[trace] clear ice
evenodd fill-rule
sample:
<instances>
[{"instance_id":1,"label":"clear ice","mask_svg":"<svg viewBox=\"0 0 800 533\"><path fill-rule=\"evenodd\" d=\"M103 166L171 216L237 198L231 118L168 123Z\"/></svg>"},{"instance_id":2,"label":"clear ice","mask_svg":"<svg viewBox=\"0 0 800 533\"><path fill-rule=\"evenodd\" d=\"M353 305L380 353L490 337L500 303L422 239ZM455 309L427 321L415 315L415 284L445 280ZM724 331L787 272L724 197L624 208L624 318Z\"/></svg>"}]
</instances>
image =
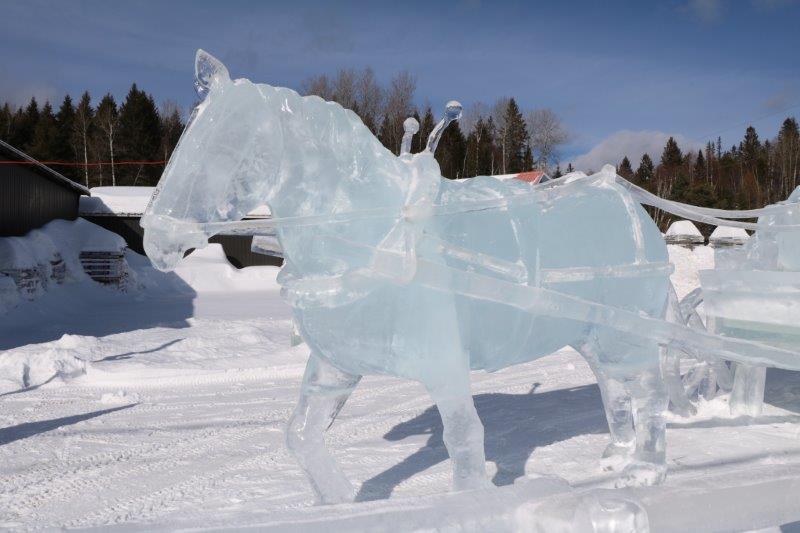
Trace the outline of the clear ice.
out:
<instances>
[{"instance_id":1,"label":"clear ice","mask_svg":"<svg viewBox=\"0 0 800 533\"><path fill-rule=\"evenodd\" d=\"M597 377L612 439L604 454L622 468L621 484L661 483L666 473L664 412L668 399L661 363L668 346L694 351L703 350L745 362L755 359L786 368L796 365L791 350L716 336L686 327L676 316L669 278L671 268L661 234L639 202L655 201L618 179L612 166L593 176L576 173L540 186L482 176L460 182L443 179L433 153L443 129L460 115L461 105L452 101L420 154L410 154L410 140L419 125L408 120L400 157L386 150L353 112L314 96L302 97L292 90L230 78L227 69L208 53L197 51L196 88L203 99L192 116L143 217L146 252L158 268L171 269L189 248L201 248L215 232L276 233L286 260L278 278L301 335L311 350L298 403L286 429L286 444L304 470L321 503L352 501L354 489L325 447L323 437L363 374L388 374L421 381L437 405L443 421L445 443L452 462L455 490L490 486L485 467L483 427L474 407L470 387L470 369L495 370L541 357L569 345L584 356ZM248 211L267 203L274 218L269 222L239 222ZM706 209L697 215L710 220L723 213Z\"/></svg>"}]
</instances>

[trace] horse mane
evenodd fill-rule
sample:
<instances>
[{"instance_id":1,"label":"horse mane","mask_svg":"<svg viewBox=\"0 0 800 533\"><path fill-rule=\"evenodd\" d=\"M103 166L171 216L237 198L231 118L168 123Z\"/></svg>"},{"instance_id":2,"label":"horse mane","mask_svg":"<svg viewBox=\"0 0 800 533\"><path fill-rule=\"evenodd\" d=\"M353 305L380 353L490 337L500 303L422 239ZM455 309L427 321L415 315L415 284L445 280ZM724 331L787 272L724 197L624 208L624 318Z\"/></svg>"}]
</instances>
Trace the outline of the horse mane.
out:
<instances>
[{"instance_id":1,"label":"horse mane","mask_svg":"<svg viewBox=\"0 0 800 533\"><path fill-rule=\"evenodd\" d=\"M275 207L285 211L281 216L316 214L351 209L401 204L411 178L411 170L381 143L356 114L335 102L327 101L315 95L301 96L294 90L259 84L259 88L268 104L279 108L284 140L284 154L281 164L280 187L281 203L287 200L297 205Z\"/></svg>"}]
</instances>

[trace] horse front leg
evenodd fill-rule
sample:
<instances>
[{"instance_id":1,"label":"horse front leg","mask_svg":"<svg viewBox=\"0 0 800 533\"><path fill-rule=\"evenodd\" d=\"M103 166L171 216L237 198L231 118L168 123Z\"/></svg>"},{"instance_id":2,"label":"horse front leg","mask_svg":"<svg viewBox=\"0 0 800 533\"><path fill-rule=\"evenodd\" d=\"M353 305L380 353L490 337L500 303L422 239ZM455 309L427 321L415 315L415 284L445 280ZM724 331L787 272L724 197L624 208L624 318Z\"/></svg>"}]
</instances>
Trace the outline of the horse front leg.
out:
<instances>
[{"instance_id":1,"label":"horse front leg","mask_svg":"<svg viewBox=\"0 0 800 533\"><path fill-rule=\"evenodd\" d=\"M325 446L323 434L333 423L336 417L362 376L343 372L312 352L309 358L302 384L300 397L286 428L286 444L291 454L295 457L312 486L319 504L329 504L353 501L355 493L354 488L337 465Z\"/></svg>"}]
</instances>

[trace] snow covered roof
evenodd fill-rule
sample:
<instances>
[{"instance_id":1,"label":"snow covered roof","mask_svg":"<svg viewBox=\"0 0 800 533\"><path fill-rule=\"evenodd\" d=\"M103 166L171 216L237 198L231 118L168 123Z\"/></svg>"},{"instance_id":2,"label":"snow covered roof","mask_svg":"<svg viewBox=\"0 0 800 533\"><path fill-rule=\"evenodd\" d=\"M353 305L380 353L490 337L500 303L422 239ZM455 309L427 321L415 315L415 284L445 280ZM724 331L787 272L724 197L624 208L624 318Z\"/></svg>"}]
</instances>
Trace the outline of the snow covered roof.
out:
<instances>
[{"instance_id":1,"label":"snow covered roof","mask_svg":"<svg viewBox=\"0 0 800 533\"><path fill-rule=\"evenodd\" d=\"M668 243L687 243L698 244L704 242L704 238L696 226L691 221L685 220L680 220L671 224L666 233L665 238Z\"/></svg>"},{"instance_id":2,"label":"snow covered roof","mask_svg":"<svg viewBox=\"0 0 800 533\"><path fill-rule=\"evenodd\" d=\"M4 154L4 156L16 161L19 161L30 167L34 172L60 184L65 185L82 195L86 195L90 194L89 189L73 181L47 166L37 161L28 155L5 142L0 139L0 154Z\"/></svg>"},{"instance_id":3,"label":"snow covered roof","mask_svg":"<svg viewBox=\"0 0 800 533\"><path fill-rule=\"evenodd\" d=\"M742 244L749 239L749 234L742 228L726 226L718 226L712 233L709 239L709 243L720 244Z\"/></svg>"},{"instance_id":4,"label":"snow covered roof","mask_svg":"<svg viewBox=\"0 0 800 533\"><path fill-rule=\"evenodd\" d=\"M155 188L149 187L115 186L117 187L95 187L91 189L91 197L80 197L79 215L84 216L90 215L97 216L111 216L142 217ZM270 216L269 209L265 206L260 206L247 215L247 218L266 218Z\"/></svg>"}]
</instances>

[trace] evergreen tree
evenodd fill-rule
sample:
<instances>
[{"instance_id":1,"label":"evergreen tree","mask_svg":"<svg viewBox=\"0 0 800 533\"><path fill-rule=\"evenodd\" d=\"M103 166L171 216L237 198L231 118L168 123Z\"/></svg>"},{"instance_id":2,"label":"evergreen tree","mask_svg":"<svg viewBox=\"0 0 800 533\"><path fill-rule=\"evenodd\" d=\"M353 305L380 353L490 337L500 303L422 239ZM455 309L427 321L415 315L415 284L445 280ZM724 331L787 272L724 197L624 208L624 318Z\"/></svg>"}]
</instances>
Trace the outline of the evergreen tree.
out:
<instances>
[{"instance_id":1,"label":"evergreen tree","mask_svg":"<svg viewBox=\"0 0 800 533\"><path fill-rule=\"evenodd\" d=\"M493 125L491 118L487 120L480 116L474 126L467 139L467 149L466 158L467 158L464 177L469 177L481 175L491 175L493 155L495 149Z\"/></svg>"},{"instance_id":2,"label":"evergreen tree","mask_svg":"<svg viewBox=\"0 0 800 533\"><path fill-rule=\"evenodd\" d=\"M654 175L654 165L652 160L646 152L642 157L638 168L635 175L637 181L641 183L648 183L653 179Z\"/></svg>"},{"instance_id":3,"label":"evergreen tree","mask_svg":"<svg viewBox=\"0 0 800 533\"><path fill-rule=\"evenodd\" d=\"M75 109L69 94L66 94L55 118L58 132L54 159L67 162L72 162L76 161L76 155L72 141L75 124ZM80 174L76 167L68 166L64 166L59 169L60 172L71 179L76 180Z\"/></svg>"},{"instance_id":4,"label":"evergreen tree","mask_svg":"<svg viewBox=\"0 0 800 533\"><path fill-rule=\"evenodd\" d=\"M420 123L420 128L416 137L417 141L417 146L415 151L418 152L424 150L427 145L428 137L434 128L435 126L435 122L431 107L427 106L423 117Z\"/></svg>"},{"instance_id":5,"label":"evergreen tree","mask_svg":"<svg viewBox=\"0 0 800 533\"><path fill-rule=\"evenodd\" d=\"M0 140L5 140L7 141L10 137L12 129L12 123L13 115L10 107L7 101L0 110Z\"/></svg>"},{"instance_id":6,"label":"evergreen tree","mask_svg":"<svg viewBox=\"0 0 800 533\"><path fill-rule=\"evenodd\" d=\"M517 173L523 171L524 167L524 151L529 137L526 125L524 119L514 98L510 98L504 115L504 123L505 123L503 144L505 168L503 173Z\"/></svg>"},{"instance_id":7,"label":"evergreen tree","mask_svg":"<svg viewBox=\"0 0 800 533\"><path fill-rule=\"evenodd\" d=\"M670 137L667 142L663 151L661 159L661 164L669 169L677 169L683 162L683 155L677 143L672 136Z\"/></svg>"},{"instance_id":8,"label":"evergreen tree","mask_svg":"<svg viewBox=\"0 0 800 533\"><path fill-rule=\"evenodd\" d=\"M121 158L134 161L150 161L159 160L159 150L161 142L160 119L153 98L137 87L134 83L119 110L118 144ZM156 185L163 167L138 164L119 168L117 172L119 184L130 185Z\"/></svg>"},{"instance_id":9,"label":"evergreen tree","mask_svg":"<svg viewBox=\"0 0 800 533\"><path fill-rule=\"evenodd\" d=\"M552 177L553 179L557 179L563 176L563 174L562 172L559 164L558 163Z\"/></svg>"},{"instance_id":10,"label":"evergreen tree","mask_svg":"<svg viewBox=\"0 0 800 533\"><path fill-rule=\"evenodd\" d=\"M522 171L528 171L533 169L534 165L533 156L530 144L526 142L523 156L522 167Z\"/></svg>"},{"instance_id":11,"label":"evergreen tree","mask_svg":"<svg viewBox=\"0 0 800 533\"><path fill-rule=\"evenodd\" d=\"M753 165L757 162L761 154L761 143L754 127L750 126L746 129L746 131L744 139L740 145L741 156L745 164Z\"/></svg>"},{"instance_id":12,"label":"evergreen tree","mask_svg":"<svg viewBox=\"0 0 800 533\"><path fill-rule=\"evenodd\" d=\"M47 101L39 114L39 118L34 131L33 139L27 149L28 154L35 159L42 161L48 161L53 159L53 155L56 150L57 135L58 133L55 120L50 103Z\"/></svg>"},{"instance_id":13,"label":"evergreen tree","mask_svg":"<svg viewBox=\"0 0 800 533\"><path fill-rule=\"evenodd\" d=\"M632 180L634 176L634 172L631 165L630 161L627 156L624 156L619 166L617 171L618 175L628 180Z\"/></svg>"},{"instance_id":14,"label":"evergreen tree","mask_svg":"<svg viewBox=\"0 0 800 533\"><path fill-rule=\"evenodd\" d=\"M694 175L696 179L701 179L705 180L707 171L705 158L703 154L702 150L699 150L695 163L694 168Z\"/></svg>"},{"instance_id":15,"label":"evergreen tree","mask_svg":"<svg viewBox=\"0 0 800 533\"><path fill-rule=\"evenodd\" d=\"M800 172L800 130L798 127L798 123L793 117L789 117L783 123L778 135L775 149L777 161L778 183L780 188L779 197L786 198L795 187L797 183L798 175Z\"/></svg>"},{"instance_id":16,"label":"evergreen tree","mask_svg":"<svg viewBox=\"0 0 800 533\"><path fill-rule=\"evenodd\" d=\"M466 141L459 125L458 121L453 121L445 130L440 140L435 154L435 158L439 163L443 177L450 179L456 179L464 177L464 172L466 152Z\"/></svg>"},{"instance_id":17,"label":"evergreen tree","mask_svg":"<svg viewBox=\"0 0 800 533\"><path fill-rule=\"evenodd\" d=\"M9 143L20 150L26 151L32 142L35 129L39 119L39 107L35 97L32 97L25 110L19 109L12 119L12 130Z\"/></svg>"},{"instance_id":18,"label":"evergreen tree","mask_svg":"<svg viewBox=\"0 0 800 533\"><path fill-rule=\"evenodd\" d=\"M567 174L574 172L574 168L572 164L570 163L569 162L566 171Z\"/></svg>"}]
</instances>

